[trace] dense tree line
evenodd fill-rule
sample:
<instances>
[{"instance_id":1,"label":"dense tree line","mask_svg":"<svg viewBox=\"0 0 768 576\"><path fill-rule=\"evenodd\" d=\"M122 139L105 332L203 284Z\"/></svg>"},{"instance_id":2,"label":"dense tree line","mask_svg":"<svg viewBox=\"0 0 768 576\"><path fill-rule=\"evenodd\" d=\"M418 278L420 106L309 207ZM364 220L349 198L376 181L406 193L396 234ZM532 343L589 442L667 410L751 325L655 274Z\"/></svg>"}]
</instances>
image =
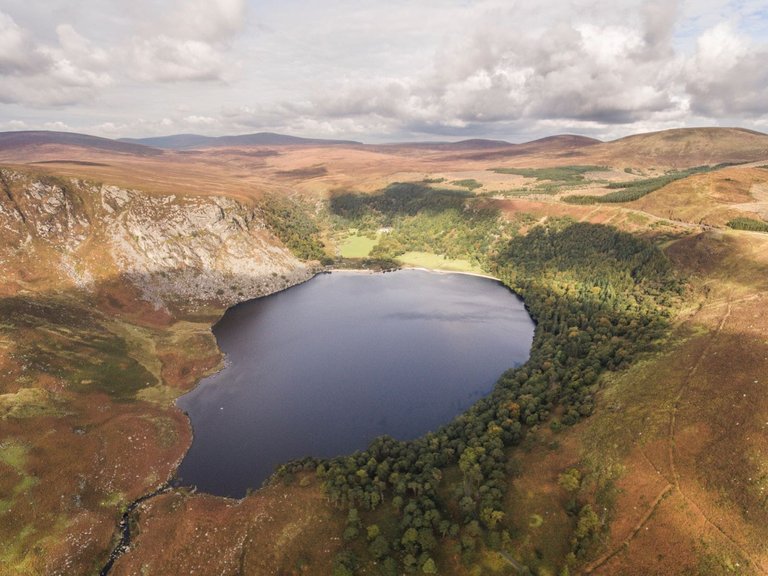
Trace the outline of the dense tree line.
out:
<instances>
[{"instance_id":1,"label":"dense tree line","mask_svg":"<svg viewBox=\"0 0 768 576\"><path fill-rule=\"evenodd\" d=\"M501 174L512 174L534 179L541 181L544 180L563 185L577 185L586 182L585 174L593 172L603 172L609 170L607 166L587 165L573 165L569 166L564 166L544 168L495 168L490 171Z\"/></svg>"},{"instance_id":2,"label":"dense tree line","mask_svg":"<svg viewBox=\"0 0 768 576\"><path fill-rule=\"evenodd\" d=\"M746 217L738 217L729 221L726 225L733 229L768 233L768 222Z\"/></svg>"},{"instance_id":3,"label":"dense tree line","mask_svg":"<svg viewBox=\"0 0 768 576\"><path fill-rule=\"evenodd\" d=\"M327 257L324 249L324 245L320 237L320 230L314 219L310 216L308 208L298 200L276 195L267 195L260 202L258 208L268 227L292 252L302 259L326 261Z\"/></svg>"},{"instance_id":4,"label":"dense tree line","mask_svg":"<svg viewBox=\"0 0 768 576\"><path fill-rule=\"evenodd\" d=\"M623 182L613 182L607 185L608 189L616 190L600 196L578 195L565 196L563 200L568 203L577 204L616 203L635 201L678 180L697 174L701 174L735 165L731 163L722 163L714 166L705 165L677 171L672 171L660 176Z\"/></svg>"},{"instance_id":5,"label":"dense tree line","mask_svg":"<svg viewBox=\"0 0 768 576\"><path fill-rule=\"evenodd\" d=\"M461 249L483 261L490 272L523 297L536 326L529 362L502 374L493 392L447 425L414 441L404 442L387 437L377 438L365 451L325 461L308 459L283 466L283 476L301 470L314 470L323 481L330 502L348 511L345 553L337 558L336 574L353 574L358 561L375 559L384 575L401 571L430 574L438 570L434 554L440 540L448 539L465 562L472 563L481 544L501 550L510 539L504 499L510 474L506 449L519 443L529 429L547 422L554 426L573 424L593 411L598 378L602 372L626 367L638 353L648 349L665 331L671 306L679 297L681 286L664 254L650 242L606 226L559 220L532 229L523 237L506 232L498 216L463 193L430 190L425 187L399 185L378 196L348 196L335 198L331 208L345 226L352 222L361 227L393 226L391 237L399 250L448 249L442 240L451 233ZM591 509L579 512L578 524L584 536L574 545L577 549L593 532ZM374 517L389 519L366 525L364 519Z\"/></svg>"}]
</instances>

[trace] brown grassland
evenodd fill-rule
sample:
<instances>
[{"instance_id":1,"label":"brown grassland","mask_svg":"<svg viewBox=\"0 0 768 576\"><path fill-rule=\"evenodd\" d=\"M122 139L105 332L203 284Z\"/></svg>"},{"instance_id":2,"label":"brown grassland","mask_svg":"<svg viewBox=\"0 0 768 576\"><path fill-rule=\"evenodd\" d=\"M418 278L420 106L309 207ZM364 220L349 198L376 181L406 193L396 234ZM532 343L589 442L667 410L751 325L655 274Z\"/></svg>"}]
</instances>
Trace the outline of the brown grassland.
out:
<instances>
[{"instance_id":1,"label":"brown grassland","mask_svg":"<svg viewBox=\"0 0 768 576\"><path fill-rule=\"evenodd\" d=\"M576 466L585 474L580 490L610 527L580 564L581 574L618 575L768 574L768 286L768 234L731 230L725 224L735 216L768 217L768 145L768 136L733 129L702 129L636 136L605 144L566 139L520 149L444 150L404 146L214 149L143 156L56 144L0 149L0 165L136 188L147 193L218 194L253 200L268 192L295 195L318 201L344 190L374 192L393 182L444 178L446 183L474 178L482 185L473 193L486 195L508 216L528 214L532 223L567 215L579 221L607 224L657 240L689 283L687 298L661 351L646 355L626 370L604 375L593 416L556 432L544 427L530 432L523 444L509 452L510 467L522 470L510 484L506 500L512 540L508 558L490 550L482 551L475 566L464 566L446 539L435 556L446 575L516 574L516 562L524 562L540 575L555 574L569 548L575 520L564 511L569 495L558 485L558 475ZM199 314L158 315L129 285L105 281L89 302L47 279L44 262L28 262L21 255L0 280L0 527L0 575L97 574L109 553L123 506L170 478L192 440L188 420L171 402L222 361L209 327L222 310L214 307ZM345 515L328 504L318 479L309 474L288 484L276 483L237 501L175 488L142 504L135 515L134 544L115 564L111 574L331 574L333 555L341 549ZM607 182L638 178L721 161L741 164L679 180L632 203L573 205L560 201L566 194L605 194ZM489 171L493 168L538 168L572 165L606 166L583 182L543 192L532 178ZM96 390L74 394L98 370L110 370L128 388L137 379L151 383L133 402ZM23 292L37 303L29 310L19 297Z\"/></svg>"}]
</instances>

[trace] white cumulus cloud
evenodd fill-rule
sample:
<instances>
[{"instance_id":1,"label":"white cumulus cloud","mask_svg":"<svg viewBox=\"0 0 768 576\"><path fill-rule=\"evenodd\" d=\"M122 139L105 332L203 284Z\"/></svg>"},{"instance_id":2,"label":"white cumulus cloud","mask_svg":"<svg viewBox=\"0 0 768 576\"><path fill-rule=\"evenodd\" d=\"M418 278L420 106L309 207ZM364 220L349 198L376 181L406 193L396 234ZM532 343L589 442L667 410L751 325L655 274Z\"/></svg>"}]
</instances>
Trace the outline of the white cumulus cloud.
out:
<instances>
[{"instance_id":1,"label":"white cumulus cloud","mask_svg":"<svg viewBox=\"0 0 768 576\"><path fill-rule=\"evenodd\" d=\"M30 74L43 71L49 64L48 58L37 47L27 31L22 29L8 14L0 12L0 75L13 74Z\"/></svg>"},{"instance_id":2,"label":"white cumulus cloud","mask_svg":"<svg viewBox=\"0 0 768 576\"><path fill-rule=\"evenodd\" d=\"M216 80L222 78L224 57L219 49L205 42L195 40L181 39L161 35L153 38L135 38L132 47L132 74L142 81L159 81Z\"/></svg>"},{"instance_id":3,"label":"white cumulus cloud","mask_svg":"<svg viewBox=\"0 0 768 576\"><path fill-rule=\"evenodd\" d=\"M131 42L131 67L134 76L143 81L173 82L184 81L211 81L224 79L233 59L231 52L231 41L244 28L246 9L246 0L176 0L168 11L158 19L160 26L144 26L141 34L134 35Z\"/></svg>"},{"instance_id":4,"label":"white cumulus cloud","mask_svg":"<svg viewBox=\"0 0 768 576\"><path fill-rule=\"evenodd\" d=\"M34 106L42 106L70 104L92 99L99 90L111 84L112 78L106 70L108 66L107 52L95 48L70 25L60 25L57 29L59 43L47 44L36 40L27 30L22 29L8 14L0 13L0 103L22 103Z\"/></svg>"},{"instance_id":5,"label":"white cumulus cloud","mask_svg":"<svg viewBox=\"0 0 768 576\"><path fill-rule=\"evenodd\" d=\"M768 113L768 44L756 42L737 33L730 23L722 23L707 31L698 38L696 55L687 63L686 73L687 79L686 87L694 111L706 116L749 115L759 116Z\"/></svg>"}]
</instances>

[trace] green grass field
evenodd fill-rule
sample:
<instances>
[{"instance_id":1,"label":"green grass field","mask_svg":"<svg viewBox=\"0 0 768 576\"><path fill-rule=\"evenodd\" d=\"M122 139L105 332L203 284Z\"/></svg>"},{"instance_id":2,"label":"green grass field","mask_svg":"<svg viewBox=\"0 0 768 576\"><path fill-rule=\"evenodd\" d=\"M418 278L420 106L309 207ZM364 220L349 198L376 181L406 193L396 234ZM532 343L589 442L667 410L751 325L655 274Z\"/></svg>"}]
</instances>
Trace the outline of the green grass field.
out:
<instances>
[{"instance_id":1,"label":"green grass field","mask_svg":"<svg viewBox=\"0 0 768 576\"><path fill-rule=\"evenodd\" d=\"M396 260L404 265L439 270L464 272L483 273L483 270L478 266L466 260L456 259L450 259L440 255L424 252L411 251L398 256Z\"/></svg>"},{"instance_id":2,"label":"green grass field","mask_svg":"<svg viewBox=\"0 0 768 576\"><path fill-rule=\"evenodd\" d=\"M345 238L339 245L340 255L344 258L364 258L368 256L373 248L378 242L378 240L354 234Z\"/></svg>"}]
</instances>

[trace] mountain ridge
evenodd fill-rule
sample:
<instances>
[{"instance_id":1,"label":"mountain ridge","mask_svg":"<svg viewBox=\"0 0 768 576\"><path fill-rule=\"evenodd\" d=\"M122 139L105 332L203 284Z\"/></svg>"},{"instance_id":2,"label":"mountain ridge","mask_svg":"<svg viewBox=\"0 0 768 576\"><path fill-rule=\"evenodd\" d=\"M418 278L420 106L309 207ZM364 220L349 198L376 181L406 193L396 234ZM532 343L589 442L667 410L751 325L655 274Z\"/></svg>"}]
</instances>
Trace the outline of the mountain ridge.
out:
<instances>
[{"instance_id":1,"label":"mountain ridge","mask_svg":"<svg viewBox=\"0 0 768 576\"><path fill-rule=\"evenodd\" d=\"M238 146L288 146L292 145L307 146L355 146L364 145L359 141L310 138L306 138L270 132L259 132L248 134L218 136L218 137L187 133L156 137L138 138L122 138L117 141L122 142L151 146L164 149L185 150L204 148Z\"/></svg>"},{"instance_id":2,"label":"mountain ridge","mask_svg":"<svg viewBox=\"0 0 768 576\"><path fill-rule=\"evenodd\" d=\"M140 156L158 156L164 154L163 150L134 142L124 142L117 140L80 133L72 132L37 130L32 131L16 131L0 132L0 150L5 150L11 148L26 148L47 145L61 145L81 147Z\"/></svg>"}]
</instances>

